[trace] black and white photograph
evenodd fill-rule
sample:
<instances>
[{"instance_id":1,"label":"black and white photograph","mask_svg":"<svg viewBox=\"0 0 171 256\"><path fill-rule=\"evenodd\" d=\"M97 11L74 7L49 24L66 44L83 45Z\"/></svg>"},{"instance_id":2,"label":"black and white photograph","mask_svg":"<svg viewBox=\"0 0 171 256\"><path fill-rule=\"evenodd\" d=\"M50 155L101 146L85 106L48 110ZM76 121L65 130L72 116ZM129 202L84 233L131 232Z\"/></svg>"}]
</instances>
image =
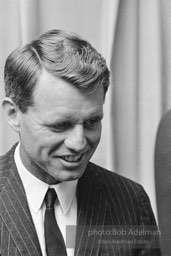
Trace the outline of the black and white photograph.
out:
<instances>
[{"instance_id":1,"label":"black and white photograph","mask_svg":"<svg viewBox=\"0 0 171 256\"><path fill-rule=\"evenodd\" d=\"M0 0L0 256L171 256L171 14L171 0Z\"/></svg>"}]
</instances>

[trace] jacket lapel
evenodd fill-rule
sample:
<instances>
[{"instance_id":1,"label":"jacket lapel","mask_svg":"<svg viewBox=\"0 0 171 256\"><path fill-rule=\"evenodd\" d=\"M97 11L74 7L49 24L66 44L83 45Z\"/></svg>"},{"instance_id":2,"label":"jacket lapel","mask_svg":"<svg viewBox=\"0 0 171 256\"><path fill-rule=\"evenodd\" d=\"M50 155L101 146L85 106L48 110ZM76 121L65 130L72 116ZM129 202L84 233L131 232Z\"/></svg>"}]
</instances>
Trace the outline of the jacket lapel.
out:
<instances>
[{"instance_id":1,"label":"jacket lapel","mask_svg":"<svg viewBox=\"0 0 171 256\"><path fill-rule=\"evenodd\" d=\"M103 194L103 183L101 179L94 170L91 169L91 164L89 164L84 174L79 180L77 190L77 198L78 206L77 223L76 242L75 251L75 255L98 255L100 248L100 243L97 241L102 237L94 234L95 232L102 229L105 223L105 216L107 207L107 203Z\"/></svg>"},{"instance_id":2,"label":"jacket lapel","mask_svg":"<svg viewBox=\"0 0 171 256\"><path fill-rule=\"evenodd\" d=\"M1 172L0 183L0 189L1 187L0 196L0 214L3 222L7 228L8 231L13 240L21 255L25 256L29 255L42 256L39 243L35 228L32 219L28 205L23 186L17 170L14 162L13 155L14 150L9 153L4 160L0 162L0 166L3 171ZM0 231L3 232L3 230Z\"/></svg>"}]
</instances>

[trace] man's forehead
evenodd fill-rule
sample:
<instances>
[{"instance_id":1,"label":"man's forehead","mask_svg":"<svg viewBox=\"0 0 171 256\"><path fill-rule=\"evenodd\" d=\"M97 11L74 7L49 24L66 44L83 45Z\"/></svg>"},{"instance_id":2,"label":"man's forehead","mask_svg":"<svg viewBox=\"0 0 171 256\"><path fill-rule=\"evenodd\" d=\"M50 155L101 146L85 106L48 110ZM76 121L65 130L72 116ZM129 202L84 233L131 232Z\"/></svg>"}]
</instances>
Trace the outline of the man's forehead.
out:
<instances>
[{"instance_id":1,"label":"man's forehead","mask_svg":"<svg viewBox=\"0 0 171 256\"><path fill-rule=\"evenodd\" d=\"M58 116L70 118L73 118L73 116L78 117L76 116L82 115L91 117L103 115L103 109L102 105L98 105L92 108L82 108L84 109L76 108L71 108L59 107L57 111L58 112Z\"/></svg>"},{"instance_id":2,"label":"man's forehead","mask_svg":"<svg viewBox=\"0 0 171 256\"><path fill-rule=\"evenodd\" d=\"M66 107L77 108L82 106L86 107L86 105L90 106L102 105L104 101L104 95L103 88L101 87L97 88L94 92L90 93L86 93L81 90L77 88L73 85L59 78L54 77L50 74L46 72L42 74L41 75L41 76L33 94L35 105L52 105L55 107Z\"/></svg>"}]
</instances>

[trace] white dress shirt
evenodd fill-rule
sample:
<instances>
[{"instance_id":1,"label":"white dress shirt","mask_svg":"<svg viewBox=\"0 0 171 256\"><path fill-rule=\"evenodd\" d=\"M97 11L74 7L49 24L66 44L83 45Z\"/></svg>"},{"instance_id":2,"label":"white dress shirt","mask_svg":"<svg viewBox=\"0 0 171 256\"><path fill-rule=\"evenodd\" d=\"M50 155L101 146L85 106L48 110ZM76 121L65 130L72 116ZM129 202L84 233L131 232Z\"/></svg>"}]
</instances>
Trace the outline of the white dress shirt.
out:
<instances>
[{"instance_id":1,"label":"white dress shirt","mask_svg":"<svg viewBox=\"0 0 171 256\"><path fill-rule=\"evenodd\" d=\"M62 182L58 184L50 186L37 178L28 171L24 166L21 161L19 150L20 145L18 144L15 151L14 157L17 168L20 176L23 183L28 203L33 220L36 229L42 252L42 256L46 256L44 232L44 221L45 205L44 198L47 191L49 187L54 188L58 196L60 204L56 205L55 203L55 213L56 219L66 244L66 225L76 225L77 219L77 205L76 194L77 180L72 181ZM67 248L67 256L74 256L74 248ZM72 236L76 236L73 233Z\"/></svg>"}]
</instances>

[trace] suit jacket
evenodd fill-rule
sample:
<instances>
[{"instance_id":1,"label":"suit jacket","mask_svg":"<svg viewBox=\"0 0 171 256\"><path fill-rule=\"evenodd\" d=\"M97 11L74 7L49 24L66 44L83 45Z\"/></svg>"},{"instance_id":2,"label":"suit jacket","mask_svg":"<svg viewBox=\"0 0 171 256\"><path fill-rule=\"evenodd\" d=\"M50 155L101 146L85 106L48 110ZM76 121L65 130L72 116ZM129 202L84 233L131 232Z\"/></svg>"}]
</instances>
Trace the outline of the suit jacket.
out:
<instances>
[{"instance_id":1,"label":"suit jacket","mask_svg":"<svg viewBox=\"0 0 171 256\"><path fill-rule=\"evenodd\" d=\"M134 182L91 163L89 163L83 175L79 180L77 188L77 200L78 204L77 221L77 228L75 248L75 256L90 256L99 255L103 256L130 255L160 255L160 250L155 248L159 245L153 245L154 235L148 235L148 242L139 247L137 243L122 243L120 234L123 232L122 239L128 239L124 232L126 227L136 227L140 225L149 226L155 226L156 230L156 224L149 200L143 188ZM14 154L15 146L5 155L0 158L0 256L42 256L41 251L37 235L30 212L27 201L24 188L17 170L14 160ZM140 237L132 234L132 240Z\"/></svg>"}]
</instances>

